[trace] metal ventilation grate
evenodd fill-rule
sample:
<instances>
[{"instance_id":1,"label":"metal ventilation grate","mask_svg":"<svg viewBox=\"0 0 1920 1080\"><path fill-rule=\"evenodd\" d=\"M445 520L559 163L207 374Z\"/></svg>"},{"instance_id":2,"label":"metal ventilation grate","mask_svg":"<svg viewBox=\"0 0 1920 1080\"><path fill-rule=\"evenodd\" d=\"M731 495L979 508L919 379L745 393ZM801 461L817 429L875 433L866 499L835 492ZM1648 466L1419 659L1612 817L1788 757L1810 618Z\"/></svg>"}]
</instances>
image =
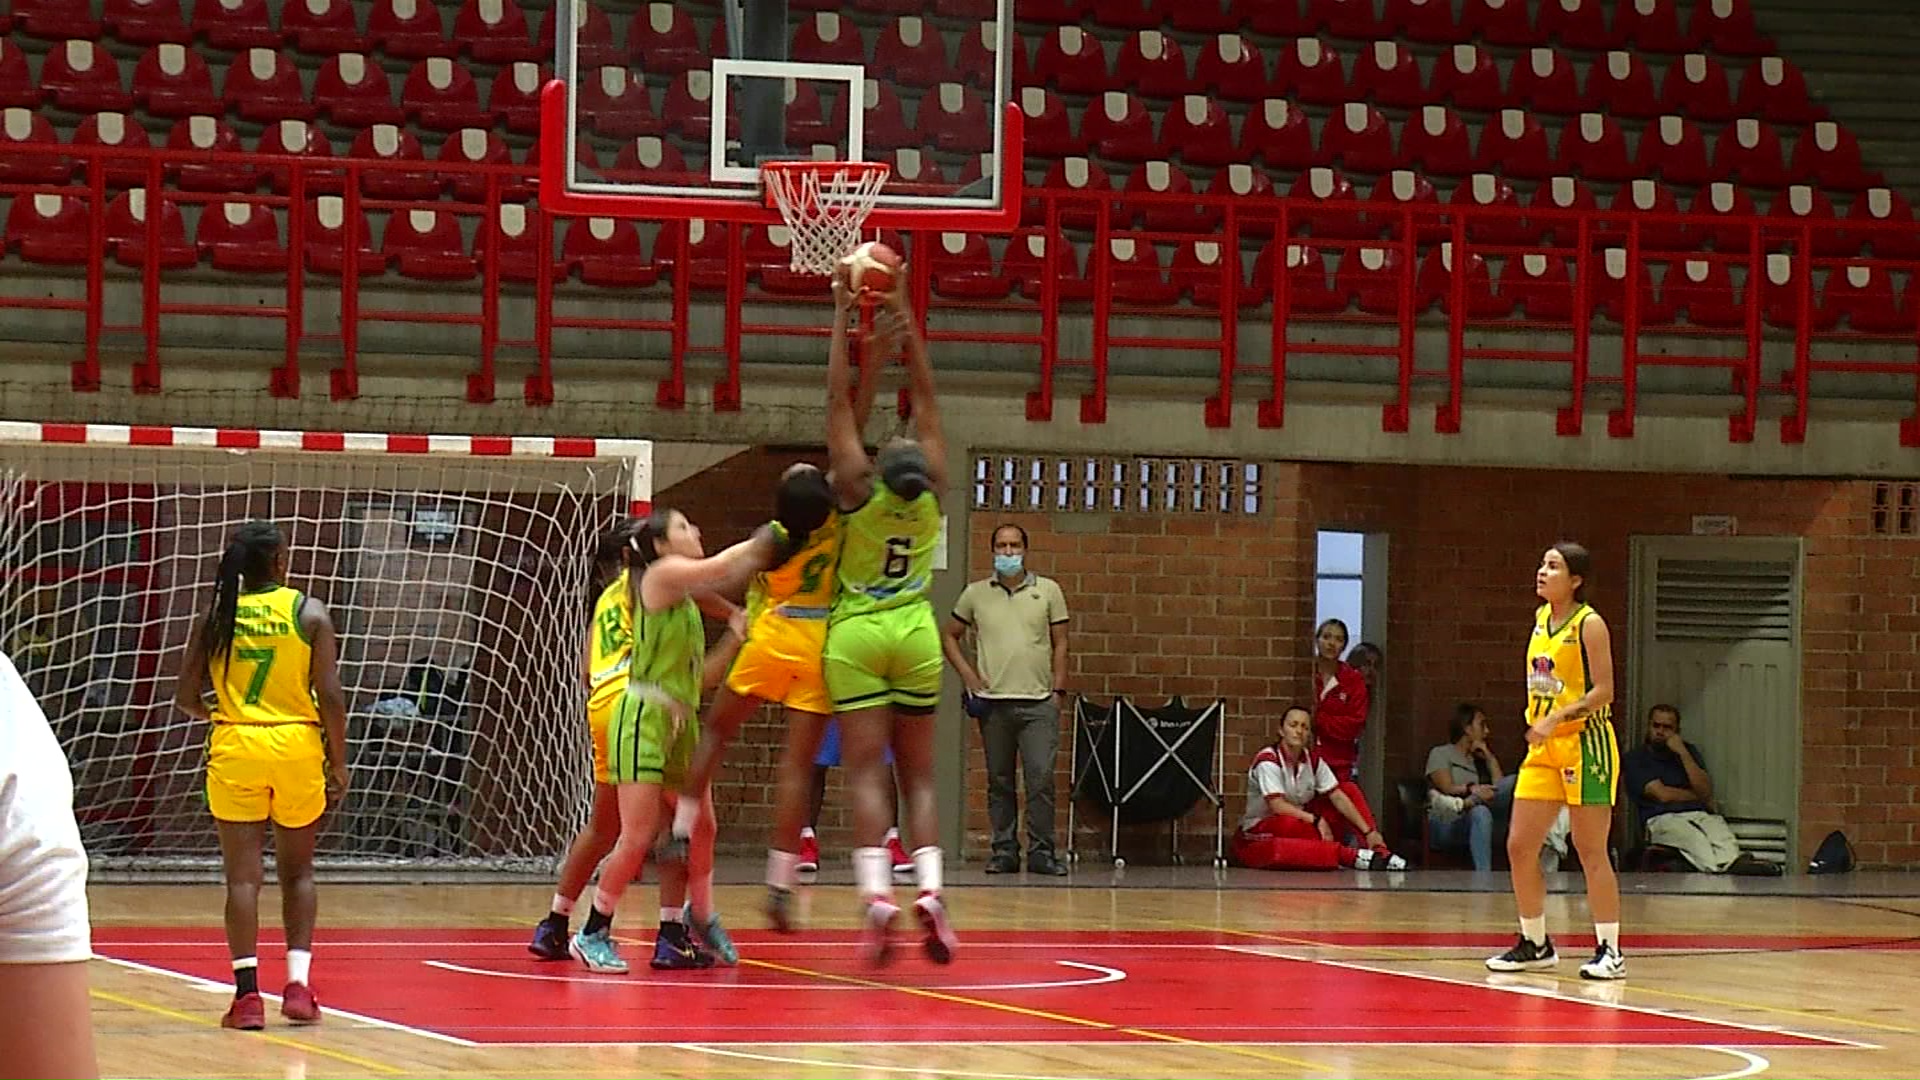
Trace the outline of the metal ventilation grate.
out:
<instances>
[{"instance_id":1,"label":"metal ventilation grate","mask_svg":"<svg viewBox=\"0 0 1920 1080\"><path fill-rule=\"evenodd\" d=\"M1788 561L1700 560L1662 558L1658 564L1654 615L1655 637L1657 641L1790 641L1792 633L1794 566Z\"/></svg>"}]
</instances>

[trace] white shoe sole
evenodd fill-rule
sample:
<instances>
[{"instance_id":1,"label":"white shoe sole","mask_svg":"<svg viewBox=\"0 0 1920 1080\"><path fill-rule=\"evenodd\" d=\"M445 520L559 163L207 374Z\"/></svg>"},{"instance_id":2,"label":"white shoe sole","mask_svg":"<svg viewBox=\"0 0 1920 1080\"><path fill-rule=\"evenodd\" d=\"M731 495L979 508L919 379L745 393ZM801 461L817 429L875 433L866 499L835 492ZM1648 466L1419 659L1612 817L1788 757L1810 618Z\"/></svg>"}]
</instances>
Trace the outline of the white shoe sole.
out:
<instances>
[{"instance_id":1,"label":"white shoe sole","mask_svg":"<svg viewBox=\"0 0 1920 1080\"><path fill-rule=\"evenodd\" d=\"M1488 970L1501 973L1532 972L1552 970L1558 966L1558 956L1524 962L1514 962L1497 959L1488 959L1485 964Z\"/></svg>"},{"instance_id":2,"label":"white shoe sole","mask_svg":"<svg viewBox=\"0 0 1920 1080\"><path fill-rule=\"evenodd\" d=\"M1582 978L1593 981L1610 981L1623 980L1627 974L1624 965L1611 968L1597 968L1590 964L1581 966L1579 973Z\"/></svg>"},{"instance_id":3,"label":"white shoe sole","mask_svg":"<svg viewBox=\"0 0 1920 1080\"><path fill-rule=\"evenodd\" d=\"M617 966L600 965L588 959L576 944L569 942L569 954L577 960L588 970L593 973L624 974L630 970L629 965L623 961Z\"/></svg>"}]
</instances>

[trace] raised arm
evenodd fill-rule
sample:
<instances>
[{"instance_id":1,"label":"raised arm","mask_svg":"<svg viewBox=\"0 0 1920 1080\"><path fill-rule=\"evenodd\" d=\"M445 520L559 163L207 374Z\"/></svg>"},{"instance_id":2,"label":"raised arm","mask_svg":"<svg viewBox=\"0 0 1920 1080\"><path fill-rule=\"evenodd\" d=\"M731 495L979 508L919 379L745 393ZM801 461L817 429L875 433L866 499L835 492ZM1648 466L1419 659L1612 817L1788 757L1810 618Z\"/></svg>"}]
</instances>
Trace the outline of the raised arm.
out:
<instances>
[{"instance_id":1,"label":"raised arm","mask_svg":"<svg viewBox=\"0 0 1920 1080\"><path fill-rule=\"evenodd\" d=\"M675 555L663 555L647 567L641 577L641 599L646 609L656 611L669 607L699 590L718 590L772 565L790 545L783 528L770 523L760 527L748 538L712 556L696 559Z\"/></svg>"},{"instance_id":2,"label":"raised arm","mask_svg":"<svg viewBox=\"0 0 1920 1080\"><path fill-rule=\"evenodd\" d=\"M865 501L872 489L872 462L866 451L853 393L848 333L854 299L840 272L832 278L835 306L834 319L830 334L827 380L826 438L829 457L829 473L837 499L843 509L852 509ZM870 356L867 368L877 377L878 359Z\"/></svg>"},{"instance_id":3,"label":"raised arm","mask_svg":"<svg viewBox=\"0 0 1920 1080\"><path fill-rule=\"evenodd\" d=\"M209 677L208 658L205 646L205 618L204 614L194 622L180 670L176 678L175 706L182 711L201 720L211 720L211 713L204 699Z\"/></svg>"},{"instance_id":4,"label":"raised arm","mask_svg":"<svg viewBox=\"0 0 1920 1080\"><path fill-rule=\"evenodd\" d=\"M325 731L329 776L336 798L347 791L348 774L346 698L338 669L338 647L337 634L328 609L318 600L309 599L303 608L300 617L302 627L311 641L310 682Z\"/></svg>"},{"instance_id":5,"label":"raised arm","mask_svg":"<svg viewBox=\"0 0 1920 1080\"><path fill-rule=\"evenodd\" d=\"M920 332L907 292L908 275L904 267L896 276L896 288L887 298L888 309L899 321L908 376L908 386L916 437L927 460L928 476L936 492L944 492L946 485L947 449L933 382L933 375L925 341Z\"/></svg>"}]
</instances>

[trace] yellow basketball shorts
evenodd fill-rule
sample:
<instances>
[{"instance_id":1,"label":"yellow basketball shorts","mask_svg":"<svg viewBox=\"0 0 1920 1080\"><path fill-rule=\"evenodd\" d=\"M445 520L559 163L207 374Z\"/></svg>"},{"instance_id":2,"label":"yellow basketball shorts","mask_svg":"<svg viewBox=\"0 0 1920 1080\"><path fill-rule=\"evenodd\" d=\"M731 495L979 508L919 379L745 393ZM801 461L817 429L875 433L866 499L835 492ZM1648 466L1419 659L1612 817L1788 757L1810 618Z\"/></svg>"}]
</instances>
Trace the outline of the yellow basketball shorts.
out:
<instances>
[{"instance_id":1,"label":"yellow basketball shorts","mask_svg":"<svg viewBox=\"0 0 1920 1080\"><path fill-rule=\"evenodd\" d=\"M619 695L614 695L597 704L590 702L588 709L588 722L593 752L593 776L596 783L612 784L608 743L608 730L619 703Z\"/></svg>"},{"instance_id":2,"label":"yellow basketball shorts","mask_svg":"<svg viewBox=\"0 0 1920 1080\"><path fill-rule=\"evenodd\" d=\"M1520 767L1514 793L1516 799L1563 802L1569 806L1612 806L1617 790L1620 758L1614 731L1609 722L1590 722L1579 730L1555 734L1543 743L1531 746Z\"/></svg>"},{"instance_id":3,"label":"yellow basketball shorts","mask_svg":"<svg viewBox=\"0 0 1920 1080\"><path fill-rule=\"evenodd\" d=\"M319 726L308 723L268 724L218 723L211 728L206 793L210 813L219 821L251 823L271 820L277 825L295 830L315 823L326 808L325 748Z\"/></svg>"},{"instance_id":4,"label":"yellow basketball shorts","mask_svg":"<svg viewBox=\"0 0 1920 1080\"><path fill-rule=\"evenodd\" d=\"M776 633L761 637L752 637L743 645L732 663L726 682L727 689L740 696L780 704L795 710L822 715L832 714L832 703L827 692L820 659L820 643L802 640L800 635Z\"/></svg>"}]
</instances>

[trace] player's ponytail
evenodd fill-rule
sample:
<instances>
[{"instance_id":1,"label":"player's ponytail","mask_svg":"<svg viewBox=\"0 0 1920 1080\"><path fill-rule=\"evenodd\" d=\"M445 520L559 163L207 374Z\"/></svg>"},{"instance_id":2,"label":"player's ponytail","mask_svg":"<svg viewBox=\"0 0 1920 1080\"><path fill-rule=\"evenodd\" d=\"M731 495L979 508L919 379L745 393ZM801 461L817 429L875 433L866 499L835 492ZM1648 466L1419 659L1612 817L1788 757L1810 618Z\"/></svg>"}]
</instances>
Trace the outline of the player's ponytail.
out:
<instances>
[{"instance_id":1,"label":"player's ponytail","mask_svg":"<svg viewBox=\"0 0 1920 1080\"><path fill-rule=\"evenodd\" d=\"M631 540L642 526L642 520L629 517L602 534L597 540L590 570L592 581L590 601L614 579L625 564L625 553Z\"/></svg>"},{"instance_id":2,"label":"player's ponytail","mask_svg":"<svg viewBox=\"0 0 1920 1080\"><path fill-rule=\"evenodd\" d=\"M624 563L630 572L628 585L630 602L637 619L644 610L640 593L641 579L647 566L660 557L659 543L665 540L673 520L680 513L672 508L656 507L648 517L637 522L636 528L629 534L623 553Z\"/></svg>"},{"instance_id":3,"label":"player's ponytail","mask_svg":"<svg viewBox=\"0 0 1920 1080\"><path fill-rule=\"evenodd\" d=\"M1568 541L1563 541L1553 545L1552 550L1560 554L1566 566L1570 577L1579 578L1580 582L1574 586L1572 595L1575 602L1585 603L1584 587L1591 570L1592 557L1588 549L1579 543Z\"/></svg>"},{"instance_id":4,"label":"player's ponytail","mask_svg":"<svg viewBox=\"0 0 1920 1080\"><path fill-rule=\"evenodd\" d=\"M285 545L284 537L276 526L267 521L255 520L243 524L231 535L219 563L212 606L205 624L205 639L203 643L207 655L226 657L236 631L238 597L244 585L257 586L272 578L275 560Z\"/></svg>"}]
</instances>

